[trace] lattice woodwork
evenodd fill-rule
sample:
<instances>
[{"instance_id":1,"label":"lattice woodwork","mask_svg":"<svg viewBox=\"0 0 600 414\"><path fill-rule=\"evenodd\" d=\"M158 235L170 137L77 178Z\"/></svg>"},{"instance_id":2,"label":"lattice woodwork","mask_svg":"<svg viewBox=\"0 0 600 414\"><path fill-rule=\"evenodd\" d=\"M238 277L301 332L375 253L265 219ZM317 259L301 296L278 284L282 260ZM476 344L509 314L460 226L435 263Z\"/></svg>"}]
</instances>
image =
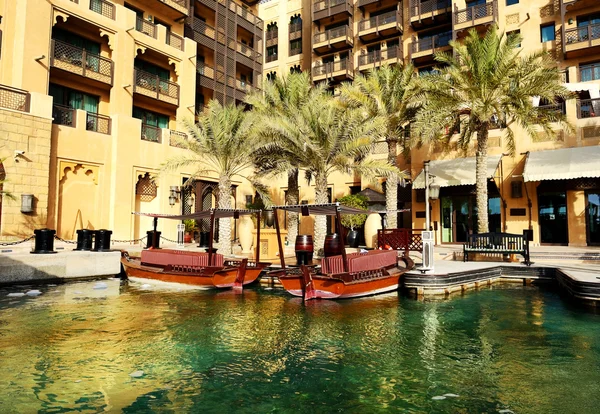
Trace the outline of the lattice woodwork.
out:
<instances>
[{"instance_id":1,"label":"lattice woodwork","mask_svg":"<svg viewBox=\"0 0 600 414\"><path fill-rule=\"evenodd\" d=\"M4 85L0 85L0 107L24 112L29 112L30 108L30 94L26 91L10 87Z\"/></svg>"},{"instance_id":2,"label":"lattice woodwork","mask_svg":"<svg viewBox=\"0 0 600 414\"><path fill-rule=\"evenodd\" d=\"M581 130L581 134L583 139L595 139L600 138L600 127L592 126L588 126L590 127L582 127Z\"/></svg>"},{"instance_id":3,"label":"lattice woodwork","mask_svg":"<svg viewBox=\"0 0 600 414\"><path fill-rule=\"evenodd\" d=\"M520 17L519 13L515 13L515 14L506 15L506 24L508 25L512 25L519 24L520 22Z\"/></svg>"},{"instance_id":4,"label":"lattice woodwork","mask_svg":"<svg viewBox=\"0 0 600 414\"><path fill-rule=\"evenodd\" d=\"M138 181L136 184L136 195L139 196L141 201L148 202L153 200L157 195L157 187L153 177L147 172L143 175L138 175Z\"/></svg>"}]
</instances>

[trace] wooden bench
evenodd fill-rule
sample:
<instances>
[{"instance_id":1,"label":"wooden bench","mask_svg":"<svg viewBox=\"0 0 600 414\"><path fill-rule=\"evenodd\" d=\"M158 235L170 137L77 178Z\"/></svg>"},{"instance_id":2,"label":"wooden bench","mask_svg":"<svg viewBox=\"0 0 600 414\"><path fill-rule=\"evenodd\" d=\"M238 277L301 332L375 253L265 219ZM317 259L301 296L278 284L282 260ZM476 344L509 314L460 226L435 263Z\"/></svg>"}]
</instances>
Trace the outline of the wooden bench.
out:
<instances>
[{"instance_id":1,"label":"wooden bench","mask_svg":"<svg viewBox=\"0 0 600 414\"><path fill-rule=\"evenodd\" d=\"M479 234L473 234L468 236L468 241L463 246L463 261L467 262L469 253L507 254L520 254L524 257L526 265L530 266L529 238L526 233L526 229L523 235L504 233L497 233L495 232Z\"/></svg>"}]
</instances>

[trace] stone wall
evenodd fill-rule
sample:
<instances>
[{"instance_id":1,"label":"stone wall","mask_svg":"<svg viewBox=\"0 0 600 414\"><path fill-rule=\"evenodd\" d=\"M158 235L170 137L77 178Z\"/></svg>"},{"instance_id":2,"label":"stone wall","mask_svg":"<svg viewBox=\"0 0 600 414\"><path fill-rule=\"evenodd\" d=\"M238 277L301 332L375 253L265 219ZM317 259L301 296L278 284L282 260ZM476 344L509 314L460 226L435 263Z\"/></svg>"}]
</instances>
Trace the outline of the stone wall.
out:
<instances>
[{"instance_id":1,"label":"stone wall","mask_svg":"<svg viewBox=\"0 0 600 414\"><path fill-rule=\"evenodd\" d=\"M3 186L3 190L12 194L17 199L11 200L4 196L1 202L0 229L0 240L10 240L21 239L33 234L33 229L45 227L48 213L49 174L51 141L51 133L52 123L51 119L38 117L30 114L0 108L0 158L3 162L6 177ZM21 213L21 194L34 194L34 213ZM15 151L24 151L23 155L16 155Z\"/></svg>"}]
</instances>

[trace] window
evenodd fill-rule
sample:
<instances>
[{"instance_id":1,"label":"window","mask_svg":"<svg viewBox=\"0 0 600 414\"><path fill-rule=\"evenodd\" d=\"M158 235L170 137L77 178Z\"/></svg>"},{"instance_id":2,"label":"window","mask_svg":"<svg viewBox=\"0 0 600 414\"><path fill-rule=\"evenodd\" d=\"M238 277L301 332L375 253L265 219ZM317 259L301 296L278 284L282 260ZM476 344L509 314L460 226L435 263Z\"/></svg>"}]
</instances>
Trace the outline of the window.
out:
<instances>
[{"instance_id":1,"label":"window","mask_svg":"<svg viewBox=\"0 0 600 414\"><path fill-rule=\"evenodd\" d=\"M100 43L88 39L70 32L56 28L52 31L52 39L56 40L86 51L86 69L91 69L97 72L99 71L100 61L98 57L100 54ZM78 66L82 66L82 58L83 52L80 50L69 50L64 47L57 47L55 58L62 61L67 61Z\"/></svg>"},{"instance_id":2,"label":"window","mask_svg":"<svg viewBox=\"0 0 600 414\"><path fill-rule=\"evenodd\" d=\"M519 3L519 0L506 0L506 4L507 6L514 5Z\"/></svg>"},{"instance_id":3,"label":"window","mask_svg":"<svg viewBox=\"0 0 600 414\"><path fill-rule=\"evenodd\" d=\"M300 65L295 65L290 67L290 74L297 73L301 73L302 71Z\"/></svg>"},{"instance_id":4,"label":"window","mask_svg":"<svg viewBox=\"0 0 600 414\"><path fill-rule=\"evenodd\" d=\"M520 30L516 30L508 32L507 31L507 36L516 35L520 35ZM521 47L521 43L520 42L514 47L519 48Z\"/></svg>"},{"instance_id":5,"label":"window","mask_svg":"<svg viewBox=\"0 0 600 414\"><path fill-rule=\"evenodd\" d=\"M273 46L269 47L266 48L266 61L268 62L272 62L276 60L277 60L278 48L277 44Z\"/></svg>"},{"instance_id":6,"label":"window","mask_svg":"<svg viewBox=\"0 0 600 414\"><path fill-rule=\"evenodd\" d=\"M168 128L169 116L157 113L141 108L133 106L133 117L142 120L142 139L155 142L160 142L160 140L162 133L160 128Z\"/></svg>"},{"instance_id":7,"label":"window","mask_svg":"<svg viewBox=\"0 0 600 414\"><path fill-rule=\"evenodd\" d=\"M543 25L540 27L541 37L541 42L555 41L555 25L556 24L552 23L551 24Z\"/></svg>"},{"instance_id":8,"label":"window","mask_svg":"<svg viewBox=\"0 0 600 414\"><path fill-rule=\"evenodd\" d=\"M266 77L268 81L274 81L276 77L276 72L271 72L269 73L268 73Z\"/></svg>"},{"instance_id":9,"label":"window","mask_svg":"<svg viewBox=\"0 0 600 414\"><path fill-rule=\"evenodd\" d=\"M49 88L49 95L53 97L53 123L63 125L74 126L74 110L78 109L87 111L89 113L94 114L98 114L99 97L91 95L56 84L50 83ZM96 130L87 126L85 127L89 130Z\"/></svg>"},{"instance_id":10,"label":"window","mask_svg":"<svg viewBox=\"0 0 600 414\"><path fill-rule=\"evenodd\" d=\"M302 53L302 39L301 38L294 40L290 41L290 50L289 55L291 56L298 55Z\"/></svg>"},{"instance_id":11,"label":"window","mask_svg":"<svg viewBox=\"0 0 600 414\"><path fill-rule=\"evenodd\" d=\"M300 15L295 15L290 18L290 24L300 24L302 23L302 19Z\"/></svg>"},{"instance_id":12,"label":"window","mask_svg":"<svg viewBox=\"0 0 600 414\"><path fill-rule=\"evenodd\" d=\"M242 74L240 76L240 82L242 87L245 87L246 85L247 79L246 75Z\"/></svg>"},{"instance_id":13,"label":"window","mask_svg":"<svg viewBox=\"0 0 600 414\"><path fill-rule=\"evenodd\" d=\"M580 81L585 82L595 80L600 80L600 62L591 63L580 65Z\"/></svg>"}]
</instances>

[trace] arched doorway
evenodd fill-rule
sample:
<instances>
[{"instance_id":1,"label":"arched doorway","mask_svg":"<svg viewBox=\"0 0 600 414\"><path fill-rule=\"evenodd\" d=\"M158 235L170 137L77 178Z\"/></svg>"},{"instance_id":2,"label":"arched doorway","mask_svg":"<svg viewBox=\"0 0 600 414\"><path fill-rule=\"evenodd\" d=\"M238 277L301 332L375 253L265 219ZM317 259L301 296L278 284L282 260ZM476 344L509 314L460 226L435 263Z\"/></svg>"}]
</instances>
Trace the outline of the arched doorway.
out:
<instances>
[{"instance_id":1,"label":"arched doorway","mask_svg":"<svg viewBox=\"0 0 600 414\"><path fill-rule=\"evenodd\" d=\"M81 229L95 229L98 224L98 212L99 198L97 181L98 173L98 167L72 162L61 162L60 166L61 176L59 183L58 198L57 236L65 239L70 240L75 238L76 230Z\"/></svg>"},{"instance_id":2,"label":"arched doorway","mask_svg":"<svg viewBox=\"0 0 600 414\"><path fill-rule=\"evenodd\" d=\"M157 186L153 177L147 172L138 174L138 179L135 190L135 206L134 208L137 212L152 213L160 210L159 209L157 194ZM153 230L153 219L149 217L134 215L134 240L145 236L147 230Z\"/></svg>"}]
</instances>

